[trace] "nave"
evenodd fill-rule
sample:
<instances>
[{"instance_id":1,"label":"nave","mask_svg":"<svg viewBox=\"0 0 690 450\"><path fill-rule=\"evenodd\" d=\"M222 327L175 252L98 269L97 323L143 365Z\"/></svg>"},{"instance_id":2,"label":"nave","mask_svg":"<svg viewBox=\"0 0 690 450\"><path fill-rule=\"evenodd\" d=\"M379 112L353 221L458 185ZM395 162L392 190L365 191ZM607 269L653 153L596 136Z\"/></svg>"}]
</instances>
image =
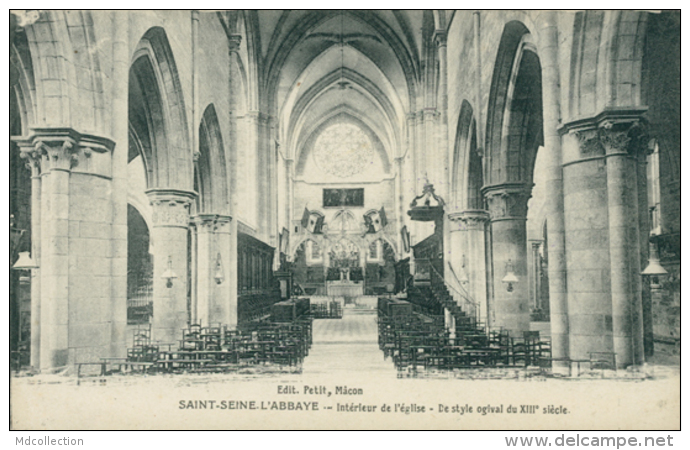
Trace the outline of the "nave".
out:
<instances>
[{"instance_id":1,"label":"nave","mask_svg":"<svg viewBox=\"0 0 690 450\"><path fill-rule=\"evenodd\" d=\"M315 320L313 324L313 345L303 365L303 372L304 376L320 375L333 376L346 375L348 380L356 380L369 379L373 376L385 376L391 379L395 377L395 369L390 360L385 360L377 345L377 326L375 310L346 309L341 320Z\"/></svg>"},{"instance_id":2,"label":"nave","mask_svg":"<svg viewBox=\"0 0 690 450\"><path fill-rule=\"evenodd\" d=\"M518 341L537 328L549 341L551 367L565 373L597 354L607 354L620 372L642 368L660 352L680 353L680 94L680 13L676 11L520 11L386 10L68 11L13 11L10 16L10 206L11 222L9 328L12 368L20 373L77 373L79 366L126 359L137 329L148 329L151 345L164 348L173 362L159 363L169 369L199 366L215 352L224 351L222 364L300 362L310 367L309 343L294 341L303 328L265 323L274 305L296 298L341 297L345 306L358 297L400 296L435 317L436 335L494 333ZM197 349L195 325L213 326ZM220 329L227 352L214 340ZM334 343L313 351L336 351Z\"/></svg>"}]
</instances>

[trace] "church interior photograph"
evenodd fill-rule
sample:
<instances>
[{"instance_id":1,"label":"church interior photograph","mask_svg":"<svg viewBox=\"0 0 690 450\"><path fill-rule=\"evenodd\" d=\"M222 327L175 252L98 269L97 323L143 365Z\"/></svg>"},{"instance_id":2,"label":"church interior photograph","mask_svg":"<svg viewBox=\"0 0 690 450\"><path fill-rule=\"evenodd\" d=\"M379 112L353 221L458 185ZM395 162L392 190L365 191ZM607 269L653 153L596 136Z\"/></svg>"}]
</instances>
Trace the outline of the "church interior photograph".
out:
<instances>
[{"instance_id":1,"label":"church interior photograph","mask_svg":"<svg viewBox=\"0 0 690 450\"><path fill-rule=\"evenodd\" d=\"M553 379L643 377L647 367L680 367L680 11L284 10L20 10L10 13L10 367L12 380L58 373L68 379L215 376L368 372L396 378L455 377L521 373Z\"/></svg>"}]
</instances>

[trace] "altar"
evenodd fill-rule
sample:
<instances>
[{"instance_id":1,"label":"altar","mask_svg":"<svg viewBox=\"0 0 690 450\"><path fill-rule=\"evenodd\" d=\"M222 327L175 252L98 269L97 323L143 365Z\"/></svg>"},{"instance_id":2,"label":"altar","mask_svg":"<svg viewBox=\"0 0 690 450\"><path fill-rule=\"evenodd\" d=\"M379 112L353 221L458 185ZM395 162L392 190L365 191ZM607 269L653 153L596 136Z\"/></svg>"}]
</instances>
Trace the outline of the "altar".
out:
<instances>
[{"instance_id":1,"label":"altar","mask_svg":"<svg viewBox=\"0 0 690 450\"><path fill-rule=\"evenodd\" d=\"M326 281L327 289L327 295L332 298L344 297L346 299L350 298L351 299L363 296L364 294L364 282L356 282L348 280L339 280L335 281Z\"/></svg>"}]
</instances>

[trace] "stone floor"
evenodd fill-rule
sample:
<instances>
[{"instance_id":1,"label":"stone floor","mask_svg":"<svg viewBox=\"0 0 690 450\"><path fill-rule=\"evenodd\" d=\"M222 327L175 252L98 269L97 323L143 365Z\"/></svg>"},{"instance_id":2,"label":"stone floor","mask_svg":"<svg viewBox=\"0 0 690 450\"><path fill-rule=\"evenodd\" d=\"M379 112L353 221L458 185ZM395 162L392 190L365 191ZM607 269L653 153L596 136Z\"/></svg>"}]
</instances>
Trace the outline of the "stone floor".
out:
<instances>
[{"instance_id":1,"label":"stone floor","mask_svg":"<svg viewBox=\"0 0 690 450\"><path fill-rule=\"evenodd\" d=\"M313 346L303 365L303 374L309 376L314 375L339 373L358 378L365 378L375 375L388 375L395 377L396 371L391 360L383 359L383 354L378 347L378 331L375 311L369 310L351 310L345 309L343 319L325 319L315 320L313 324Z\"/></svg>"}]
</instances>

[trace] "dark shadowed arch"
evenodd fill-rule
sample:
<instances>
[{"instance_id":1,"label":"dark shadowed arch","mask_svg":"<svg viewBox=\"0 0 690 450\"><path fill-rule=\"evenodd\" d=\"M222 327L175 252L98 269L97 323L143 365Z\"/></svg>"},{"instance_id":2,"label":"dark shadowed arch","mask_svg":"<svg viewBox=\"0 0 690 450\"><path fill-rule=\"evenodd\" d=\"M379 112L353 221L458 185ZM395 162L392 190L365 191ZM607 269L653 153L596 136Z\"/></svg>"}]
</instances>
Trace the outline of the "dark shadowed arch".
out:
<instances>
[{"instance_id":1,"label":"dark shadowed arch","mask_svg":"<svg viewBox=\"0 0 690 450\"><path fill-rule=\"evenodd\" d=\"M453 167L453 193L457 207L468 209L483 209L483 199L481 193L481 189L483 185L483 171L481 158L477 150L476 122L473 113L473 108L465 99L462 104L457 128Z\"/></svg>"},{"instance_id":2,"label":"dark shadowed arch","mask_svg":"<svg viewBox=\"0 0 690 450\"><path fill-rule=\"evenodd\" d=\"M199 152L197 166L199 174L199 180L200 212L227 214L229 205L225 155L223 143L215 107L211 104L205 110L200 124L199 135Z\"/></svg>"},{"instance_id":3,"label":"dark shadowed arch","mask_svg":"<svg viewBox=\"0 0 690 450\"><path fill-rule=\"evenodd\" d=\"M130 71L129 96L129 117L131 128L141 143L147 165L147 183L149 188L170 187L189 190L192 186L191 155L189 151L189 141L182 89L171 49L164 30L156 26L146 32L135 51Z\"/></svg>"},{"instance_id":4,"label":"dark shadowed arch","mask_svg":"<svg viewBox=\"0 0 690 450\"><path fill-rule=\"evenodd\" d=\"M487 118L486 149L485 184L492 185L508 182L518 182L531 185L534 162L536 151L543 141L543 129L541 87L541 66L535 48L529 41L529 31L522 22L512 21L506 24L500 42L491 85Z\"/></svg>"}]
</instances>

